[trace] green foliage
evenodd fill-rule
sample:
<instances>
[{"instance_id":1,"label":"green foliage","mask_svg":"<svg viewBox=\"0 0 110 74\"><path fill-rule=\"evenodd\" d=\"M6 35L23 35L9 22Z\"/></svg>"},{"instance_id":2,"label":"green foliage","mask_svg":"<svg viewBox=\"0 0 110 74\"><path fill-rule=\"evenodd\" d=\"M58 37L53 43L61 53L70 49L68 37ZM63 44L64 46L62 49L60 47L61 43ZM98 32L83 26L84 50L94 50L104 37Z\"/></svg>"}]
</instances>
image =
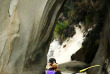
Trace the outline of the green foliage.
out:
<instances>
[{"instance_id":1,"label":"green foliage","mask_svg":"<svg viewBox=\"0 0 110 74\"><path fill-rule=\"evenodd\" d=\"M89 14L88 13L85 17L85 24L88 25L92 23L94 21L92 20L93 16Z\"/></svg>"},{"instance_id":2,"label":"green foliage","mask_svg":"<svg viewBox=\"0 0 110 74\"><path fill-rule=\"evenodd\" d=\"M64 30L66 30L68 28L69 24L69 20L66 20L62 22L60 21L59 20L55 27L54 32L54 34L53 39L59 38L57 39L59 39L59 43L62 44L62 43L66 38L66 36Z\"/></svg>"},{"instance_id":3,"label":"green foliage","mask_svg":"<svg viewBox=\"0 0 110 74\"><path fill-rule=\"evenodd\" d=\"M78 24L80 22L84 22L85 26L87 29L94 25L95 24L97 24L97 22L102 22L104 17L103 18L104 14L104 9L105 3L104 5L104 0L97 0L94 2L93 0L92 2L89 0L86 1L82 0L66 0L63 6L62 5L61 14L62 14L59 18L61 19L58 19L58 23L56 25L54 32L54 38L59 37L62 39L64 39L66 36L65 31L66 29L66 34L67 32L68 34L67 29L69 25Z\"/></svg>"},{"instance_id":4,"label":"green foliage","mask_svg":"<svg viewBox=\"0 0 110 74\"><path fill-rule=\"evenodd\" d=\"M66 20L63 22L58 21L57 25L56 23L55 31L54 29L55 34L59 35L63 34L63 32L69 25L69 20Z\"/></svg>"}]
</instances>

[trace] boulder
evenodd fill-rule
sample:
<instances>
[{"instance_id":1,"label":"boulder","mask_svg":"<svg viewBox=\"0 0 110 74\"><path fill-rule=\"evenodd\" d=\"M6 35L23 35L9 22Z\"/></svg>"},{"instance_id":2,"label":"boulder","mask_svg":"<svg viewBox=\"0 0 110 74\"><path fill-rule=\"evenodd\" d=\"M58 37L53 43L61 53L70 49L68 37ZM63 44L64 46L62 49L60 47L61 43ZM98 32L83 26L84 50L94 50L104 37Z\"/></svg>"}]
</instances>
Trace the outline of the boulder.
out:
<instances>
[{"instance_id":1,"label":"boulder","mask_svg":"<svg viewBox=\"0 0 110 74\"><path fill-rule=\"evenodd\" d=\"M58 67L61 72L71 72L71 73L75 72L79 72L79 70L89 67L88 66L86 63L79 61L70 61L72 62L62 63L64 64L59 64Z\"/></svg>"}]
</instances>

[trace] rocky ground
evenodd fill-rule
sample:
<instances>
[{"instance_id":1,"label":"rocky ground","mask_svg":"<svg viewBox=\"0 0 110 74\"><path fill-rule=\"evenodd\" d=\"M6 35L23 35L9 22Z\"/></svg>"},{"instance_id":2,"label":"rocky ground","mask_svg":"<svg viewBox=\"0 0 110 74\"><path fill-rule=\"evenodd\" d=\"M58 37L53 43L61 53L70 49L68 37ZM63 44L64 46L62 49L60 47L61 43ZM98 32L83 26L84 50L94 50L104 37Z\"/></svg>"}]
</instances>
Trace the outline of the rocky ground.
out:
<instances>
[{"instance_id":1,"label":"rocky ground","mask_svg":"<svg viewBox=\"0 0 110 74\"><path fill-rule=\"evenodd\" d=\"M62 74L73 74L71 73L65 73L67 72L63 73L62 71ZM85 73L75 73L78 74L88 74L84 72Z\"/></svg>"},{"instance_id":2,"label":"rocky ground","mask_svg":"<svg viewBox=\"0 0 110 74\"><path fill-rule=\"evenodd\" d=\"M76 72L80 72L78 71L88 67L88 65L86 63L78 61L72 61L70 62L69 62L58 65L59 69L62 73L63 74L71 74ZM85 72L83 73L75 73L78 74L87 74Z\"/></svg>"}]
</instances>

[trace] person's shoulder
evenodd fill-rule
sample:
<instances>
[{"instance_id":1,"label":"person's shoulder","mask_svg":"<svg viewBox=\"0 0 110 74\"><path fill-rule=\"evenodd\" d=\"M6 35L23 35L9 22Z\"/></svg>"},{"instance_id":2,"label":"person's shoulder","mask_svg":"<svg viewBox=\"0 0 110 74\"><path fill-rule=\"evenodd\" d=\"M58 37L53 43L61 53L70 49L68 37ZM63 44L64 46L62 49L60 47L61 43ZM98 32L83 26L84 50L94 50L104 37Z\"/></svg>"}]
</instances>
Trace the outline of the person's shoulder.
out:
<instances>
[{"instance_id":1,"label":"person's shoulder","mask_svg":"<svg viewBox=\"0 0 110 74\"><path fill-rule=\"evenodd\" d=\"M56 74L61 74L61 72L60 71L56 71Z\"/></svg>"}]
</instances>

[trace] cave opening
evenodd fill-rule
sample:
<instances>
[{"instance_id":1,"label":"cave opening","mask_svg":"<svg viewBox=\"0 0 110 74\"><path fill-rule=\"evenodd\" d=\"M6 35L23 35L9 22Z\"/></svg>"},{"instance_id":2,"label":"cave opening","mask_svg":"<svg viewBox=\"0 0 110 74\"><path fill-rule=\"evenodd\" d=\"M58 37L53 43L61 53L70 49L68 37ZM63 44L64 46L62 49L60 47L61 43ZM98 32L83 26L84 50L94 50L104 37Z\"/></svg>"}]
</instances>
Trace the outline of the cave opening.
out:
<instances>
[{"instance_id":1,"label":"cave opening","mask_svg":"<svg viewBox=\"0 0 110 74\"><path fill-rule=\"evenodd\" d=\"M55 24L55 28L53 32L53 36L52 39L47 56L48 58L48 59L52 57L57 59L58 63L60 64L75 60L84 62L88 64L91 64L94 58L99 47L100 39L102 31L104 18L105 14L104 6L103 1L103 0L100 1L96 1L96 0L91 3L95 4L97 2L97 3L96 6L93 6L89 1L66 0L65 1L61 9L60 10L58 17ZM97 11L96 8L94 8L98 5L99 5ZM70 59L65 59L68 58Z\"/></svg>"}]
</instances>

